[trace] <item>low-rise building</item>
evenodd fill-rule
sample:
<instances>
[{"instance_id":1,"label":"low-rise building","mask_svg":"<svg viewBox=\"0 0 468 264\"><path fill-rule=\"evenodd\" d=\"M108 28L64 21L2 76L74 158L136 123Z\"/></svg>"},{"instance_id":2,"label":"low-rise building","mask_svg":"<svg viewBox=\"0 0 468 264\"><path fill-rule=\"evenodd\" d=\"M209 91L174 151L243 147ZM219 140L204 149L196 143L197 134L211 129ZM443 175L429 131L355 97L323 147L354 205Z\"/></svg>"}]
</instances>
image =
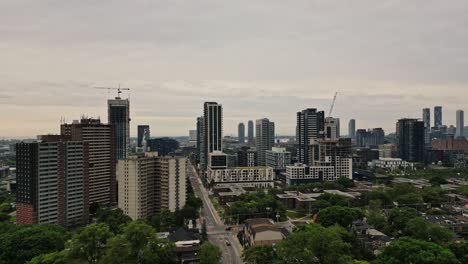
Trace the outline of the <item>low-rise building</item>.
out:
<instances>
[{"instance_id":1,"label":"low-rise building","mask_svg":"<svg viewBox=\"0 0 468 264\"><path fill-rule=\"evenodd\" d=\"M223 169L209 169L207 173L208 182L214 184L227 183L246 184L240 186L247 187L253 187L266 188L273 187L274 183L274 172L271 167L261 166L255 167L239 167Z\"/></svg>"},{"instance_id":2,"label":"low-rise building","mask_svg":"<svg viewBox=\"0 0 468 264\"><path fill-rule=\"evenodd\" d=\"M241 243L245 246L251 247L256 246L271 246L276 244L283 240L285 236L281 230L281 229L275 226L273 220L265 218L258 218L256 219L247 219L242 230L242 239Z\"/></svg>"},{"instance_id":3,"label":"low-rise building","mask_svg":"<svg viewBox=\"0 0 468 264\"><path fill-rule=\"evenodd\" d=\"M393 171L399 169L414 169L414 163L409 162L405 161L400 158L379 158L379 159L371 161L369 165L370 167Z\"/></svg>"}]
</instances>

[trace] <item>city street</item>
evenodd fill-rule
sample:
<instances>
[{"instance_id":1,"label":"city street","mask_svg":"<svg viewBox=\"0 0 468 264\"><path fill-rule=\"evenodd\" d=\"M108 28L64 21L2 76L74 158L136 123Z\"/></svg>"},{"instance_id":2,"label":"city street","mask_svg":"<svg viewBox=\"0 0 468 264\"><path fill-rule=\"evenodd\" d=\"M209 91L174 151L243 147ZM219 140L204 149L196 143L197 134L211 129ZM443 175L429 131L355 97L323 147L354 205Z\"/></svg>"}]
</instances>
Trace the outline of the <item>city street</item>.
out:
<instances>
[{"instance_id":1,"label":"city street","mask_svg":"<svg viewBox=\"0 0 468 264\"><path fill-rule=\"evenodd\" d=\"M202 183L200 178L199 178L195 168L189 163L187 174L193 187L195 193L203 202L202 217L206 220L207 232L209 241L220 248L222 252L222 263L231 264L243 263L241 257L242 249L234 233L230 231L226 231L226 227L214 207L209 198L208 193Z\"/></svg>"}]
</instances>

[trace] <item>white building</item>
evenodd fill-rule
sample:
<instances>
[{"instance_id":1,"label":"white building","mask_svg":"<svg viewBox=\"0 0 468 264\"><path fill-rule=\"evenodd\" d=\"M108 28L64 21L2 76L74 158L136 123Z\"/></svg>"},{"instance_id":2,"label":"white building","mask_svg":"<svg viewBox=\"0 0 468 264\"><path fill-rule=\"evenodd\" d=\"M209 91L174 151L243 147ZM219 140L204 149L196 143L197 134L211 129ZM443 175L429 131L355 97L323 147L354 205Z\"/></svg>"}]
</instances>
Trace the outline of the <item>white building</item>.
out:
<instances>
[{"instance_id":1,"label":"white building","mask_svg":"<svg viewBox=\"0 0 468 264\"><path fill-rule=\"evenodd\" d=\"M210 168L208 171L208 181L215 184L222 183L249 183L246 185L241 185L244 187L273 187L274 175L273 168L264 166L259 166L257 167L237 167L233 168L212 170Z\"/></svg>"},{"instance_id":2,"label":"white building","mask_svg":"<svg viewBox=\"0 0 468 264\"><path fill-rule=\"evenodd\" d=\"M412 169L414 168L414 164L403 160L399 158L379 158L378 160L374 160L370 162L370 166L375 168L379 168L387 170L395 170L401 168L408 168Z\"/></svg>"},{"instance_id":3,"label":"white building","mask_svg":"<svg viewBox=\"0 0 468 264\"><path fill-rule=\"evenodd\" d=\"M339 118L327 117L325 119L325 138L328 139L339 139L340 137L340 122Z\"/></svg>"},{"instance_id":4,"label":"white building","mask_svg":"<svg viewBox=\"0 0 468 264\"><path fill-rule=\"evenodd\" d=\"M273 147L271 150L266 151L266 166L272 167L275 170L285 170L287 166L291 164L291 153L286 150L286 148Z\"/></svg>"}]
</instances>

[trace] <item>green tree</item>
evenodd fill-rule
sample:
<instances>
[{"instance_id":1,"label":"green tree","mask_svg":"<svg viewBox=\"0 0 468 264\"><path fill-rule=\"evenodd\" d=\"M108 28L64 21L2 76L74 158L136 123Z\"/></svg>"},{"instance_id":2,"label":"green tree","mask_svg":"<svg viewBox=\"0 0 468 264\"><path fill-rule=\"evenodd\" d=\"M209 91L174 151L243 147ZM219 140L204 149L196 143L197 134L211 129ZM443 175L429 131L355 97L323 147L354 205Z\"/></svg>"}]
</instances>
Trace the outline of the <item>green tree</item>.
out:
<instances>
[{"instance_id":1,"label":"green tree","mask_svg":"<svg viewBox=\"0 0 468 264\"><path fill-rule=\"evenodd\" d=\"M354 183L353 180L346 177L341 177L335 182L337 183L344 187L345 188L349 188L354 187Z\"/></svg>"},{"instance_id":2,"label":"green tree","mask_svg":"<svg viewBox=\"0 0 468 264\"><path fill-rule=\"evenodd\" d=\"M61 251L59 252L55 252L46 254L42 254L33 258L31 261L27 262L27 264L60 264L79 263L69 258L65 251Z\"/></svg>"},{"instance_id":3,"label":"green tree","mask_svg":"<svg viewBox=\"0 0 468 264\"><path fill-rule=\"evenodd\" d=\"M200 264L211 264L220 263L221 259L221 254L222 256L220 249L216 246L215 246L208 242L206 242L202 244L202 245L199 252L200 260Z\"/></svg>"},{"instance_id":4,"label":"green tree","mask_svg":"<svg viewBox=\"0 0 468 264\"><path fill-rule=\"evenodd\" d=\"M128 216L124 214L122 210L120 208L116 209L99 209L97 213L97 222L100 223L104 223L108 225L110 229L110 231L114 233L114 234L118 234L122 232L122 228L126 225L132 221L132 219Z\"/></svg>"},{"instance_id":5,"label":"green tree","mask_svg":"<svg viewBox=\"0 0 468 264\"><path fill-rule=\"evenodd\" d=\"M445 248L434 243L408 238L402 238L393 242L389 246L385 247L382 253L380 254L375 262L377 264L400 264L404 263L431 264L458 264L460 263L452 252L446 248Z\"/></svg>"},{"instance_id":6,"label":"green tree","mask_svg":"<svg viewBox=\"0 0 468 264\"><path fill-rule=\"evenodd\" d=\"M52 225L31 225L29 226L23 226L16 228L9 228L5 226L7 233L0 233L0 263L18 264L22 264L36 256L63 250L65 242L68 236L66 230L58 226Z\"/></svg>"},{"instance_id":7,"label":"green tree","mask_svg":"<svg viewBox=\"0 0 468 264\"><path fill-rule=\"evenodd\" d=\"M276 255L274 250L273 247L269 246L257 246L246 249L243 253L242 257L245 263L250 264L270 264L276 259Z\"/></svg>"},{"instance_id":8,"label":"green tree","mask_svg":"<svg viewBox=\"0 0 468 264\"><path fill-rule=\"evenodd\" d=\"M88 261L90 263L97 263L101 258L104 254L106 246L108 241L113 235L109 228L106 224L92 224L83 229L83 230L74 236L70 244L70 250L71 256L77 258Z\"/></svg>"},{"instance_id":9,"label":"green tree","mask_svg":"<svg viewBox=\"0 0 468 264\"><path fill-rule=\"evenodd\" d=\"M424 188L421 193L422 194L422 198L424 202L429 203L433 205L439 205L445 202L447 202L448 198L447 193L446 191L439 187L427 187L429 188Z\"/></svg>"},{"instance_id":10,"label":"green tree","mask_svg":"<svg viewBox=\"0 0 468 264\"><path fill-rule=\"evenodd\" d=\"M457 190L458 193L464 195L464 196L468 196L468 185L462 185L458 187Z\"/></svg>"},{"instance_id":11,"label":"green tree","mask_svg":"<svg viewBox=\"0 0 468 264\"><path fill-rule=\"evenodd\" d=\"M398 207L400 208L395 208L391 210L390 210L388 222L398 231L399 230L403 230L408 222L410 220L419 216L419 215L418 211L413 208L405 207Z\"/></svg>"},{"instance_id":12,"label":"green tree","mask_svg":"<svg viewBox=\"0 0 468 264\"><path fill-rule=\"evenodd\" d=\"M418 217L408 221L406 225L405 232L408 235L416 239L423 240L440 244L443 244L449 241L455 237L455 234L446 228L437 224L430 224L422 218Z\"/></svg>"},{"instance_id":13,"label":"green tree","mask_svg":"<svg viewBox=\"0 0 468 264\"><path fill-rule=\"evenodd\" d=\"M176 218L175 214L166 209L162 209L160 213L155 214L150 221L152 226L154 227L157 232L165 232L170 230L171 229L176 227Z\"/></svg>"},{"instance_id":14,"label":"green tree","mask_svg":"<svg viewBox=\"0 0 468 264\"><path fill-rule=\"evenodd\" d=\"M129 244L125 239L124 235L121 234L113 237L108 240L106 246L105 252L103 256L98 263L108 264L106 263L113 264L123 264L135 262L136 260L132 255L131 248Z\"/></svg>"},{"instance_id":15,"label":"green tree","mask_svg":"<svg viewBox=\"0 0 468 264\"><path fill-rule=\"evenodd\" d=\"M443 177L439 175L437 175L432 177L431 177L429 181L433 186L439 186L443 184L447 184L448 183L446 179Z\"/></svg>"},{"instance_id":16,"label":"green tree","mask_svg":"<svg viewBox=\"0 0 468 264\"><path fill-rule=\"evenodd\" d=\"M155 233L154 229L150 226L142 222L138 221L134 221L127 225L124 229L123 235L124 239L128 244L130 248L132 256L136 257L147 245L151 239L155 238Z\"/></svg>"},{"instance_id":17,"label":"green tree","mask_svg":"<svg viewBox=\"0 0 468 264\"><path fill-rule=\"evenodd\" d=\"M453 242L448 244L448 248L453 252L458 260L463 264L468 263L468 241L461 241L463 242L457 241L459 242Z\"/></svg>"},{"instance_id":18,"label":"green tree","mask_svg":"<svg viewBox=\"0 0 468 264\"><path fill-rule=\"evenodd\" d=\"M150 240L148 245L142 253L143 264L163 263L166 264L174 264L178 263L177 261L177 257L174 244L166 240L154 239Z\"/></svg>"},{"instance_id":19,"label":"green tree","mask_svg":"<svg viewBox=\"0 0 468 264\"><path fill-rule=\"evenodd\" d=\"M352 223L354 221L363 217L363 213L360 209L343 207L339 206L334 206L323 209L319 212L317 218L317 223L318 223L326 227L338 224L344 227L349 227Z\"/></svg>"},{"instance_id":20,"label":"green tree","mask_svg":"<svg viewBox=\"0 0 468 264\"><path fill-rule=\"evenodd\" d=\"M317 224L300 226L294 234L281 241L276 247L277 259L278 259L277 263L311 263L334 264L348 263L351 262L351 244L344 242L342 238L342 231L337 232L337 228L326 228Z\"/></svg>"}]
</instances>

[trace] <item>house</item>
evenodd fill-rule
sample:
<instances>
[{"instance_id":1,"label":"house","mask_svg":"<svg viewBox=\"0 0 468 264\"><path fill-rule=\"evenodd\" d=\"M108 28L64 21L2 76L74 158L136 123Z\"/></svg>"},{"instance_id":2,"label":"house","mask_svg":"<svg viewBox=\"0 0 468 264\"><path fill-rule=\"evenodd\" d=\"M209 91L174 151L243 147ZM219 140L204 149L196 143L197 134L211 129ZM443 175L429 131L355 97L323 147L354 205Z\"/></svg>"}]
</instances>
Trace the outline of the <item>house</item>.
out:
<instances>
[{"instance_id":1,"label":"house","mask_svg":"<svg viewBox=\"0 0 468 264\"><path fill-rule=\"evenodd\" d=\"M257 246L270 246L275 244L279 242L285 238L285 234L282 232L281 228L275 226L273 220L265 218L259 218L255 219L247 219L241 232L241 243L245 246L250 246L248 247Z\"/></svg>"},{"instance_id":2,"label":"house","mask_svg":"<svg viewBox=\"0 0 468 264\"><path fill-rule=\"evenodd\" d=\"M360 220L356 220L358 221L354 221L351 230L356 236L359 243L362 248L373 253L374 255L378 255L383 247L387 246L391 241L392 239L383 233L373 228L364 221Z\"/></svg>"},{"instance_id":3,"label":"house","mask_svg":"<svg viewBox=\"0 0 468 264\"><path fill-rule=\"evenodd\" d=\"M181 264L190 264L199 263L199 259L198 252L200 248L201 242L198 234L188 231L183 228L179 228L174 232L168 235L167 239L175 244L176 248L176 253Z\"/></svg>"}]
</instances>

